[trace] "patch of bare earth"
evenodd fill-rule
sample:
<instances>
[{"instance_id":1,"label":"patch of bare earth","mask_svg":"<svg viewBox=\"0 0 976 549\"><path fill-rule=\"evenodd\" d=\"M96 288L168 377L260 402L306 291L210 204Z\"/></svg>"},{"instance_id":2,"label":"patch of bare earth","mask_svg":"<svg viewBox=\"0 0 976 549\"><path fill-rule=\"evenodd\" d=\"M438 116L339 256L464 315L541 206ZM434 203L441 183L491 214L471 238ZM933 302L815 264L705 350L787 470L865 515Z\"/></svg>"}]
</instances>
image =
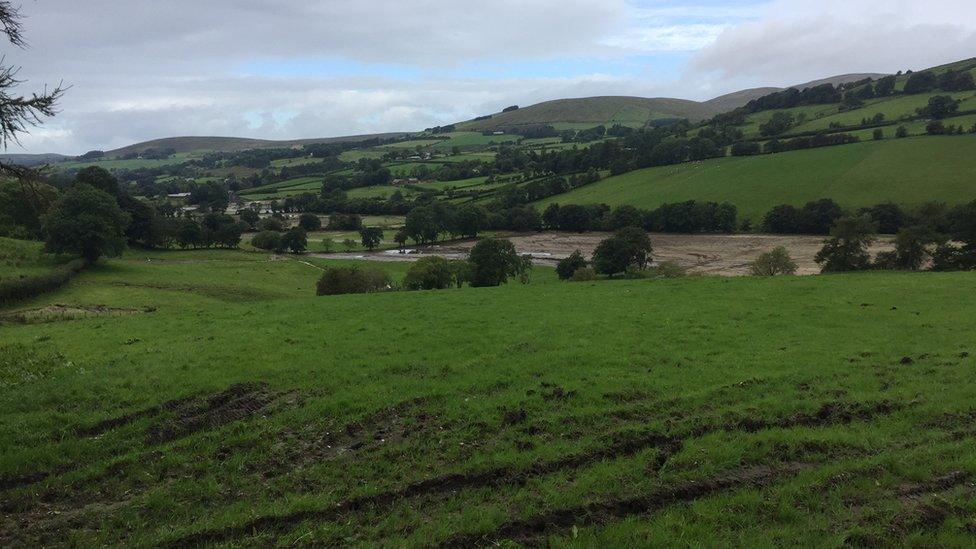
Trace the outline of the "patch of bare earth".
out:
<instances>
[{"instance_id":1,"label":"patch of bare earth","mask_svg":"<svg viewBox=\"0 0 976 549\"><path fill-rule=\"evenodd\" d=\"M749 264L761 254L781 246L786 248L798 266L798 275L818 274L821 268L815 261L816 254L823 246L824 237L812 236L743 234L739 235L695 235L651 233L654 263L670 262L675 263L695 273L723 276L744 276L749 274ZM537 264L552 265L580 249L589 259L599 243L608 237L610 233L582 233L543 232L539 233L500 235L513 242L519 253L531 255ZM451 258L465 257L477 241L467 240L425 247L402 255L394 251L356 254L332 254L323 257L388 261L414 261L424 256L439 255ZM890 237L880 237L870 250L871 254L893 249Z\"/></svg>"}]
</instances>

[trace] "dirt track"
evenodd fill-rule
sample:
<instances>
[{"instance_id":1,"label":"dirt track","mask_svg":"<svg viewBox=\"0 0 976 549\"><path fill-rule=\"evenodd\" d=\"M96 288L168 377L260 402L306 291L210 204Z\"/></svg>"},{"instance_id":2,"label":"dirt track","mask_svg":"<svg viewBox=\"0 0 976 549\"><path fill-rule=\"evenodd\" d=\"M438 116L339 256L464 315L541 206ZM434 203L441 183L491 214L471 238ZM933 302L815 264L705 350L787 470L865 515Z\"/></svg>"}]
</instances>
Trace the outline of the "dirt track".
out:
<instances>
[{"instance_id":1,"label":"dirt track","mask_svg":"<svg viewBox=\"0 0 976 549\"><path fill-rule=\"evenodd\" d=\"M823 237L808 236L758 235L684 235L650 234L655 262L674 262L694 272L722 276L742 276L748 274L748 264L761 254L778 246L784 246L799 266L798 274L807 275L820 273L820 268L813 259L823 245ZM608 237L608 233L592 233L580 234L545 232L539 233L505 235L522 254L531 254L537 264L552 265L579 249L589 257L600 241ZM407 254L400 254L395 251L353 254L330 254L317 256L339 259L357 259L387 261L414 261L427 255L439 255L450 258L463 258L474 244L473 240L420 248ZM891 239L886 237L878 240L871 250L872 256L880 251L892 249Z\"/></svg>"}]
</instances>

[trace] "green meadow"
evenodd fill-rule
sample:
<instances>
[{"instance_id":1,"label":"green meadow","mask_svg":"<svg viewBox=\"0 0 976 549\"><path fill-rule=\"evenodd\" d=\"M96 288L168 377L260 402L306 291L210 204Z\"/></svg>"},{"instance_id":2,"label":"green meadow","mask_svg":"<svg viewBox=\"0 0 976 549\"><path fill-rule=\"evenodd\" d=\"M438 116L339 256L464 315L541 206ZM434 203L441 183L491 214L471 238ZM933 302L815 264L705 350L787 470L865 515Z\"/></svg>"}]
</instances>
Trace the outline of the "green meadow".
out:
<instances>
[{"instance_id":1,"label":"green meadow","mask_svg":"<svg viewBox=\"0 0 976 549\"><path fill-rule=\"evenodd\" d=\"M976 472L972 403L976 395L976 306L973 274L864 274L810 277L657 280L559 283L549 269L535 268L530 285L315 298L314 282L331 260L294 258L274 261L266 254L229 251L133 252L93 267L58 292L0 311L0 439L1 543L8 545L262 546L267 545L473 546L494 544L743 546L800 545L817 538L825 545L968 545L976 514L972 485ZM16 311L40 311L57 304L93 311L90 316L25 324L9 320ZM407 264L372 265L402 279Z\"/></svg>"},{"instance_id":2,"label":"green meadow","mask_svg":"<svg viewBox=\"0 0 976 549\"><path fill-rule=\"evenodd\" d=\"M639 170L604 180L543 201L540 208L549 203L572 204L606 203L612 206L627 204L645 208L654 208L662 204L691 200L729 202L737 206L740 218L758 221L774 206L785 203L800 206L811 200L830 198L849 208L868 206L888 201L905 205L915 205L929 201L941 201L956 205L976 199L973 188L973 174L976 169L976 136L962 136L897 139L750 157L732 157Z\"/></svg>"}]
</instances>

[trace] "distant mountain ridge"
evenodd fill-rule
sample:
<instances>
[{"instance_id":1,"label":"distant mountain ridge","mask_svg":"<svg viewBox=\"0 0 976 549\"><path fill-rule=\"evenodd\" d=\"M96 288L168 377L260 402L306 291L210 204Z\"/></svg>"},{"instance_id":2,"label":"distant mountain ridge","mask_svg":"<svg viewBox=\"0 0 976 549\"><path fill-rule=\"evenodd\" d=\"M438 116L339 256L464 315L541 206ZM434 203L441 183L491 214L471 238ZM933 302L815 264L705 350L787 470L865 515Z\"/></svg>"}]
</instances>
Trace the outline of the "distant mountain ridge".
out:
<instances>
[{"instance_id":1,"label":"distant mountain ridge","mask_svg":"<svg viewBox=\"0 0 976 549\"><path fill-rule=\"evenodd\" d=\"M479 131L539 124L552 125L620 124L638 127L655 120L686 118L693 121L701 121L745 105L752 100L787 88L761 87L729 93L706 101L669 98L653 98L618 96L605 96L551 100L509 112L498 113L481 120L471 120L455 124L459 131ZM375 134L291 140L274 140L213 136L189 136L162 138L134 144L105 152L106 157L116 158L144 152L150 149L171 149L177 153L183 153L204 150L231 152L251 149L300 147L308 144L366 140L374 138L393 138L411 135L408 131ZM40 165L72 158L58 154L9 154L0 156L4 161L30 166ZM793 86L799 89L829 83L836 85L871 78L877 79L886 75L878 73L856 73L835 76Z\"/></svg>"},{"instance_id":2,"label":"distant mountain ridge","mask_svg":"<svg viewBox=\"0 0 976 549\"><path fill-rule=\"evenodd\" d=\"M788 88L762 87L734 92L702 102L670 98L649 98L622 96L605 96L548 101L513 111L493 114L488 118L457 123L458 130L482 131L539 124L555 125L564 124L594 124L642 126L651 121L678 118L686 118L694 122L704 120L745 105L752 100ZM802 89L828 83L835 85L858 81L867 78L879 78L886 75L878 73L856 73L830 77L790 87Z\"/></svg>"}]
</instances>

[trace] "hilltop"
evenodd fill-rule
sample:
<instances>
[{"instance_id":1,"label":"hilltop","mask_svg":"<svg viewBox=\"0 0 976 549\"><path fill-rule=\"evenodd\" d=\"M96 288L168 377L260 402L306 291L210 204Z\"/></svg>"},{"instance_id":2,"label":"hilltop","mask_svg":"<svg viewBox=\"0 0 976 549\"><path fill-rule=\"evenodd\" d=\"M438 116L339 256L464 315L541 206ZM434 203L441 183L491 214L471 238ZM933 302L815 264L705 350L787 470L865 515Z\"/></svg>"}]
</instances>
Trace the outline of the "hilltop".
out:
<instances>
[{"instance_id":1,"label":"hilltop","mask_svg":"<svg viewBox=\"0 0 976 549\"><path fill-rule=\"evenodd\" d=\"M762 87L729 93L704 102L671 98L651 98L620 96L605 96L554 100L511 111L492 114L490 118L478 119L457 124L457 128L462 130L481 131L540 124L551 125L559 129L569 129L585 126L617 124L634 127L642 127L655 120L686 119L694 122L701 121L745 105L750 101L786 88ZM793 86L802 89L826 83L837 85L885 75L875 73L839 75Z\"/></svg>"},{"instance_id":2,"label":"hilltop","mask_svg":"<svg viewBox=\"0 0 976 549\"><path fill-rule=\"evenodd\" d=\"M246 138L209 136L205 137L191 136L164 138L139 143L106 152L107 157L122 157L133 153L138 154L150 149L171 149L176 153L185 153L204 150L222 152L232 152L255 149L300 147L306 144L363 141L376 138L382 139L399 137L407 134L403 133L392 132L386 133L350 136L278 141Z\"/></svg>"}]
</instances>

